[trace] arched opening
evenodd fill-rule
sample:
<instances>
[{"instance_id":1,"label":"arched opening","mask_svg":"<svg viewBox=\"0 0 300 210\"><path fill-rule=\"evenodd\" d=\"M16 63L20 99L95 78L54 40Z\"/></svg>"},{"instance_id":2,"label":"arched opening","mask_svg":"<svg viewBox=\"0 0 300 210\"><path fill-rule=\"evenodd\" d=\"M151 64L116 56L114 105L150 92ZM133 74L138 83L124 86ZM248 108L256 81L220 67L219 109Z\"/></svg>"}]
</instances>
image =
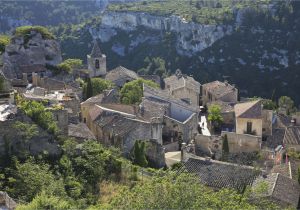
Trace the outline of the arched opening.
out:
<instances>
[{"instance_id":1,"label":"arched opening","mask_svg":"<svg viewBox=\"0 0 300 210\"><path fill-rule=\"evenodd\" d=\"M99 59L96 59L95 62L95 68L98 69L100 68L100 64Z\"/></svg>"}]
</instances>

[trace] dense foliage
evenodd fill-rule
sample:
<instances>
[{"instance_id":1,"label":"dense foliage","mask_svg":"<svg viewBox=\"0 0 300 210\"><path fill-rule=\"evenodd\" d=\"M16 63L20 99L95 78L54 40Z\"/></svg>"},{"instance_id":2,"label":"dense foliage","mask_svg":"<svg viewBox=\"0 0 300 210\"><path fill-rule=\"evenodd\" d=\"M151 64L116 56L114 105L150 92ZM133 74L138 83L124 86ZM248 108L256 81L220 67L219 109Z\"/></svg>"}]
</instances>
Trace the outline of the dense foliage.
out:
<instances>
[{"instance_id":1,"label":"dense foliage","mask_svg":"<svg viewBox=\"0 0 300 210\"><path fill-rule=\"evenodd\" d=\"M147 167L148 163L147 158L146 160L145 147L146 146L145 141L136 140L133 149L133 163L142 167Z\"/></svg>"},{"instance_id":2,"label":"dense foliage","mask_svg":"<svg viewBox=\"0 0 300 210\"><path fill-rule=\"evenodd\" d=\"M202 185L200 185L197 177L186 175L168 175L166 176L158 176L138 184L132 188L126 188L113 198L109 206L105 206L105 208L116 209L279 209L273 204L263 199L255 202L251 196L251 192L247 190L244 194L240 194L233 190L224 188L219 191L214 191ZM259 196L259 192L255 192L257 196Z\"/></svg>"},{"instance_id":3,"label":"dense foliage","mask_svg":"<svg viewBox=\"0 0 300 210\"><path fill-rule=\"evenodd\" d=\"M16 28L15 31L14 35L18 36L22 36L25 37L25 38L30 36L31 31L33 31L37 32L41 34L43 39L55 39L55 36L50 32L49 31L46 27L40 26L21 26Z\"/></svg>"},{"instance_id":4,"label":"dense foliage","mask_svg":"<svg viewBox=\"0 0 300 210\"><path fill-rule=\"evenodd\" d=\"M208 110L208 121L212 122L215 126L219 126L223 121L223 118L221 114L221 107L218 105L214 104L210 106Z\"/></svg>"},{"instance_id":5,"label":"dense foliage","mask_svg":"<svg viewBox=\"0 0 300 210\"><path fill-rule=\"evenodd\" d=\"M18 97L18 107L28 116L35 122L40 126L45 129L50 133L52 134L56 134L59 130L59 129L53 117L53 114L48 110L46 108L41 102L26 100L20 97Z\"/></svg>"},{"instance_id":6,"label":"dense foliage","mask_svg":"<svg viewBox=\"0 0 300 210\"><path fill-rule=\"evenodd\" d=\"M134 80L125 84L120 91L121 102L125 104L136 104L141 102L143 95L143 84L145 84L149 86L154 88L158 88L159 86L155 83L153 81L141 79L136 79L138 80Z\"/></svg>"},{"instance_id":7,"label":"dense foliage","mask_svg":"<svg viewBox=\"0 0 300 210\"><path fill-rule=\"evenodd\" d=\"M0 54L5 51L5 47L9 44L10 40L10 37L5 35L0 35Z\"/></svg>"},{"instance_id":8,"label":"dense foliage","mask_svg":"<svg viewBox=\"0 0 300 210\"><path fill-rule=\"evenodd\" d=\"M234 8L238 8L253 7L255 8L259 6L257 5L268 4L271 0L249 1L241 1L219 0L212 0L208 1L194 0L185 1L179 0L172 0L158 1L153 0L149 1L143 1L125 4L113 4L109 6L109 10L114 11L125 11L142 12L146 12L155 15L161 15L165 16L176 15L181 17L188 21L192 21L205 24L230 23L234 21Z\"/></svg>"},{"instance_id":9,"label":"dense foliage","mask_svg":"<svg viewBox=\"0 0 300 210\"><path fill-rule=\"evenodd\" d=\"M113 83L111 81L100 78L91 78L93 79L88 78L86 84L85 82L83 86L83 90L84 98L86 99L96 95L100 94L105 90L110 89L113 87Z\"/></svg>"},{"instance_id":10,"label":"dense foliage","mask_svg":"<svg viewBox=\"0 0 300 210\"><path fill-rule=\"evenodd\" d=\"M74 68L78 68L82 67L82 60L80 59L67 59L65 60L57 66L57 71L60 72L72 73L72 72Z\"/></svg>"}]
</instances>

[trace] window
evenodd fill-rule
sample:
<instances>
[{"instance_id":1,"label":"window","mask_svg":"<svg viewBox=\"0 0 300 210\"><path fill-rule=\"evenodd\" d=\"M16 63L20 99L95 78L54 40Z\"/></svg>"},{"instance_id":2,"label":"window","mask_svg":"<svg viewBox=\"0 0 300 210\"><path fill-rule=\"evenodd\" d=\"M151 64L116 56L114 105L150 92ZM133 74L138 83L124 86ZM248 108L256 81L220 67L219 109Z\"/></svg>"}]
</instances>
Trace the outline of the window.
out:
<instances>
[{"instance_id":1,"label":"window","mask_svg":"<svg viewBox=\"0 0 300 210\"><path fill-rule=\"evenodd\" d=\"M100 64L99 59L96 59L95 62L95 68L98 69L100 68Z\"/></svg>"},{"instance_id":2,"label":"window","mask_svg":"<svg viewBox=\"0 0 300 210\"><path fill-rule=\"evenodd\" d=\"M252 122L247 122L247 133L250 134L252 133Z\"/></svg>"},{"instance_id":3,"label":"window","mask_svg":"<svg viewBox=\"0 0 300 210\"><path fill-rule=\"evenodd\" d=\"M84 123L86 123L86 118L84 118Z\"/></svg>"}]
</instances>

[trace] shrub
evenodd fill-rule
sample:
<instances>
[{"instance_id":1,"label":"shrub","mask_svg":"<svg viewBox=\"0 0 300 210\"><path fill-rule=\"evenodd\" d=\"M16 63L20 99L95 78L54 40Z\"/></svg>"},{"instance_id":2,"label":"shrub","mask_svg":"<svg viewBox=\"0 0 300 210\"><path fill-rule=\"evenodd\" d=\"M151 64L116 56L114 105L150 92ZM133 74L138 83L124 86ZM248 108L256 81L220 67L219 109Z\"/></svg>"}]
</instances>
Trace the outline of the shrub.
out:
<instances>
[{"instance_id":1,"label":"shrub","mask_svg":"<svg viewBox=\"0 0 300 210\"><path fill-rule=\"evenodd\" d=\"M43 39L55 39L55 36L51 33L49 31L46 27L40 26L22 26L17 28L16 27L14 35L19 36L23 36L27 37L30 36L30 32L33 31L35 31L41 34Z\"/></svg>"}]
</instances>

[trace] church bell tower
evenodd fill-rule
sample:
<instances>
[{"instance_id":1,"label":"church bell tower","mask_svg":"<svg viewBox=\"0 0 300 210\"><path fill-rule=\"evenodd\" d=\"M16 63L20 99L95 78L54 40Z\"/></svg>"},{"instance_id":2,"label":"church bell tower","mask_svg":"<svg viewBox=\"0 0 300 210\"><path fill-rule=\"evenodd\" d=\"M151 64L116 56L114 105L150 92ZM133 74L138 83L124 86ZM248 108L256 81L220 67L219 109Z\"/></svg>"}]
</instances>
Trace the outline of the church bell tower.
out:
<instances>
[{"instance_id":1,"label":"church bell tower","mask_svg":"<svg viewBox=\"0 0 300 210\"><path fill-rule=\"evenodd\" d=\"M90 55L87 55L87 61L88 65L89 77L100 77L105 75L107 70L106 69L106 55L102 54L102 53L99 46L97 41L95 39L94 41L94 45L92 51Z\"/></svg>"}]
</instances>

